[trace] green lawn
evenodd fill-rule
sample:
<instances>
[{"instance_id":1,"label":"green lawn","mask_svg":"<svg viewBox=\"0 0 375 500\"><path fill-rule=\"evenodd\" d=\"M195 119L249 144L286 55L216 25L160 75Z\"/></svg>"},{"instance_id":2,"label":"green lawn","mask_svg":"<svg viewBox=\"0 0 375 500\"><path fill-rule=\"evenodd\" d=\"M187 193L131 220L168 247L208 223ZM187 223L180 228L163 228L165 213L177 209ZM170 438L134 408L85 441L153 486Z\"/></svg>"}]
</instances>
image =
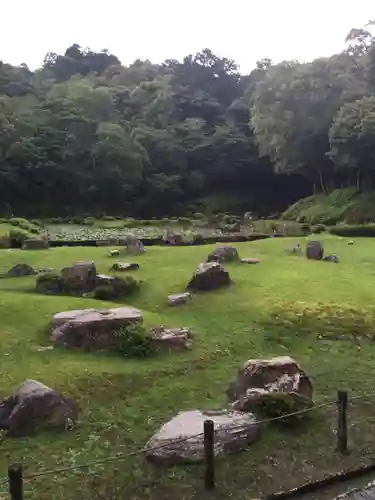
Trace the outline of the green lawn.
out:
<instances>
[{"instance_id":1,"label":"green lawn","mask_svg":"<svg viewBox=\"0 0 375 500\"><path fill-rule=\"evenodd\" d=\"M212 246L167 248L149 247L146 254L135 259L141 266L133 275L145 281L141 290L130 303L144 311L146 325L189 326L197 333L193 350L184 354L163 355L147 360L126 360L112 355L79 353L57 350L40 352L37 347L49 344L47 328L53 313L68 309L108 306L112 304L81 298L39 296L31 292L36 278L0 279L0 396L4 396L26 378L34 378L76 397L81 409L81 423L74 432L57 434L47 433L29 439L7 440L0 446L0 478L5 477L9 463L22 462L30 473L57 467L69 467L141 448L159 426L179 411L196 408L217 408L226 404L224 391L241 363L247 359L263 356L290 354L298 360L312 378L317 402L335 398L337 389L348 389L357 394L374 391L375 346L371 339L375 326L375 239L357 239L354 246L348 246L345 239L325 237L325 250L341 256L341 264L311 261L284 253L284 249L293 245L295 240L273 239L236 245L242 257L260 257L261 265L230 264L228 268L235 284L224 290L195 296L191 305L170 309L166 304L167 295L184 289L197 264L205 259ZM343 458L335 452L335 407L317 409L301 428L286 429L274 424L264 427L262 439L247 451L217 463L217 491L211 498L247 500L258 495L296 486L301 483L364 461L372 454L375 437L374 397L368 401L355 400L350 409L350 445L353 453ZM203 498L202 466L161 469L147 465L141 455L124 460L70 472L27 480L25 486L28 499L107 499L182 499ZM0 274L16 263L25 262L35 266L59 268L78 260L94 260L100 271L107 272L113 261L107 255L108 248L61 248L42 251L0 250ZM318 340L317 335L338 333L345 336L344 340ZM353 340L352 333L364 338Z\"/></svg>"}]
</instances>

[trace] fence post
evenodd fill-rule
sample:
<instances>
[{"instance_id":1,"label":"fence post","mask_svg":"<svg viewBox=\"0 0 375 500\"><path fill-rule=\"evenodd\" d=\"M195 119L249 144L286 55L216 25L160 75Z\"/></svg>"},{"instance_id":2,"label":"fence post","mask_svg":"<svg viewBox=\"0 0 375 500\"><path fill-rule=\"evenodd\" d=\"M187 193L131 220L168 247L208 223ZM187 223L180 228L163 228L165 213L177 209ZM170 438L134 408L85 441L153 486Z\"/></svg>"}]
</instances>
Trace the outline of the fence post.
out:
<instances>
[{"instance_id":1,"label":"fence post","mask_svg":"<svg viewBox=\"0 0 375 500\"><path fill-rule=\"evenodd\" d=\"M337 448L340 453L345 454L348 450L348 443L347 445L348 438L347 417L348 395L348 391L338 391L338 397L337 401L338 409L338 416L337 439Z\"/></svg>"},{"instance_id":2,"label":"fence post","mask_svg":"<svg viewBox=\"0 0 375 500\"><path fill-rule=\"evenodd\" d=\"M206 490L211 490L215 489L215 482L214 459L214 422L211 420L204 420L204 453L205 463L204 484Z\"/></svg>"},{"instance_id":3,"label":"fence post","mask_svg":"<svg viewBox=\"0 0 375 500\"><path fill-rule=\"evenodd\" d=\"M23 469L21 465L15 464L8 467L9 492L12 500L24 500L23 491Z\"/></svg>"}]
</instances>

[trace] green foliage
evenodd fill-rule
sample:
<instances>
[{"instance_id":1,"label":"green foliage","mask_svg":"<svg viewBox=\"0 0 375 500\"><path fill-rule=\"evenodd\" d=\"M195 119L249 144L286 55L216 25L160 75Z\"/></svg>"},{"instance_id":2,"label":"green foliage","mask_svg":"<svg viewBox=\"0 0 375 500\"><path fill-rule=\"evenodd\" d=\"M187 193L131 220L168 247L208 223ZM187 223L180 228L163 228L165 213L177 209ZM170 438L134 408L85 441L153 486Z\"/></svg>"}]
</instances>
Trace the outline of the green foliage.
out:
<instances>
[{"instance_id":1,"label":"green foliage","mask_svg":"<svg viewBox=\"0 0 375 500\"><path fill-rule=\"evenodd\" d=\"M100 300L111 301L109 300L114 300L118 298L118 294L114 286L108 284L106 285L100 285L96 287L95 288L92 293L93 298Z\"/></svg>"},{"instance_id":2,"label":"green foliage","mask_svg":"<svg viewBox=\"0 0 375 500\"><path fill-rule=\"evenodd\" d=\"M114 349L126 358L144 358L152 356L156 351L153 341L150 335L147 334L143 325L137 324L133 324L116 331L114 335L116 340Z\"/></svg>"},{"instance_id":3,"label":"green foliage","mask_svg":"<svg viewBox=\"0 0 375 500\"><path fill-rule=\"evenodd\" d=\"M365 224L361 225L338 225L329 229L329 232L334 235L346 237L375 237L375 224Z\"/></svg>"},{"instance_id":4,"label":"green foliage","mask_svg":"<svg viewBox=\"0 0 375 500\"><path fill-rule=\"evenodd\" d=\"M32 235L27 231L23 229L19 228L15 228L10 230L9 234L9 238L11 242L13 242L17 244L22 244L25 240L30 238Z\"/></svg>"},{"instance_id":5,"label":"green foliage","mask_svg":"<svg viewBox=\"0 0 375 500\"><path fill-rule=\"evenodd\" d=\"M36 281L36 290L41 293L46 294L58 294L62 293L63 289L63 284L61 279L59 275L53 272L47 272L49 273L44 273L37 276Z\"/></svg>"},{"instance_id":6,"label":"green foliage","mask_svg":"<svg viewBox=\"0 0 375 500\"><path fill-rule=\"evenodd\" d=\"M316 224L311 227L311 232L314 234L320 234L326 231L326 226L323 224Z\"/></svg>"}]
</instances>

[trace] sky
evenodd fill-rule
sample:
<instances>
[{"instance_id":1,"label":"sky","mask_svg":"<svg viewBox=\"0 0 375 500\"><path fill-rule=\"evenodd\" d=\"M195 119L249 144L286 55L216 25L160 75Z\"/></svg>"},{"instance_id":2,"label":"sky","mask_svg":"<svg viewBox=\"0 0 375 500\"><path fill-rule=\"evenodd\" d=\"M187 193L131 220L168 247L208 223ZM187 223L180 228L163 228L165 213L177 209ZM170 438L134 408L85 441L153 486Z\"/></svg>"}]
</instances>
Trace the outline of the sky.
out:
<instances>
[{"instance_id":1,"label":"sky","mask_svg":"<svg viewBox=\"0 0 375 500\"><path fill-rule=\"evenodd\" d=\"M19 0L11 2L2 0L1 5L0 60L17 65L25 62L31 69L40 67L47 52L63 53L67 47L74 43L96 50L107 49L114 54L126 65L138 58L158 63L168 58L178 59L207 47L217 55L234 59L239 66L242 73L249 73L257 61L267 56L275 63L285 60L295 59L306 61L322 56L328 56L343 49L345 37L352 27L361 27L370 20L375 19L375 0L312 0L189 0L63 0L59 2L48 0Z\"/></svg>"}]
</instances>

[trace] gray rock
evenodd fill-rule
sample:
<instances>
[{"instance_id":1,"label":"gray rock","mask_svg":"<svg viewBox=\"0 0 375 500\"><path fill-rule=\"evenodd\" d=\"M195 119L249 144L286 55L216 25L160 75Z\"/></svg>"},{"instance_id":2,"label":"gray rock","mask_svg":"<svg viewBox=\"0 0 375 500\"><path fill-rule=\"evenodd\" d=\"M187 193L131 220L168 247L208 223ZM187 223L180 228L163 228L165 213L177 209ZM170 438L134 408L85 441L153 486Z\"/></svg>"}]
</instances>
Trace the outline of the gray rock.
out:
<instances>
[{"instance_id":1,"label":"gray rock","mask_svg":"<svg viewBox=\"0 0 375 500\"><path fill-rule=\"evenodd\" d=\"M33 269L30 265L22 263L18 264L17 264L10 269L7 273L7 276L12 277L21 277L33 275L37 274L37 271Z\"/></svg>"},{"instance_id":2,"label":"gray rock","mask_svg":"<svg viewBox=\"0 0 375 500\"><path fill-rule=\"evenodd\" d=\"M61 313L55 314L52 321L54 328L52 332L51 339L56 345L72 348L76 348L86 350L98 350L112 347L116 344L117 340L116 332L120 329L136 322L142 322L143 318L140 310L130 307L120 307L122 308L104 309L91 309L67 311Z\"/></svg>"},{"instance_id":3,"label":"gray rock","mask_svg":"<svg viewBox=\"0 0 375 500\"><path fill-rule=\"evenodd\" d=\"M127 271L138 270L139 268L139 264L137 263L129 263L117 262L113 264L110 270L121 272Z\"/></svg>"},{"instance_id":4,"label":"gray rock","mask_svg":"<svg viewBox=\"0 0 375 500\"><path fill-rule=\"evenodd\" d=\"M23 240L22 249L28 250L26 249L35 250L49 249L49 244L47 240L45 239L30 238L30 239Z\"/></svg>"},{"instance_id":5,"label":"gray rock","mask_svg":"<svg viewBox=\"0 0 375 500\"><path fill-rule=\"evenodd\" d=\"M67 430L73 428L76 423L78 412L77 407L73 400L64 396L40 382L33 380L26 380L18 389L15 393L0 402L0 428L7 430L10 436L23 436L32 434L41 428L57 428Z\"/></svg>"},{"instance_id":6,"label":"gray rock","mask_svg":"<svg viewBox=\"0 0 375 500\"><path fill-rule=\"evenodd\" d=\"M132 236L128 236L126 240L126 248L129 253L137 255L137 254L141 254L145 252L145 249L143 243L138 239Z\"/></svg>"},{"instance_id":7,"label":"gray rock","mask_svg":"<svg viewBox=\"0 0 375 500\"><path fill-rule=\"evenodd\" d=\"M335 255L328 255L323 258L323 261L331 262L335 263L339 263L340 261L340 259Z\"/></svg>"},{"instance_id":8,"label":"gray rock","mask_svg":"<svg viewBox=\"0 0 375 500\"><path fill-rule=\"evenodd\" d=\"M193 341L193 335L191 329L186 327L172 328L165 328L164 326L160 326L151 329L150 333L155 345L157 349L170 351L179 350L183 350L190 349L192 345Z\"/></svg>"},{"instance_id":9,"label":"gray rock","mask_svg":"<svg viewBox=\"0 0 375 500\"><path fill-rule=\"evenodd\" d=\"M338 495L335 499L336 500L375 500L375 486L372 482L368 486L362 489L357 488L343 494Z\"/></svg>"},{"instance_id":10,"label":"gray rock","mask_svg":"<svg viewBox=\"0 0 375 500\"><path fill-rule=\"evenodd\" d=\"M214 453L215 457L222 457L245 449L259 437L259 426L254 415L250 413L245 413L228 410L206 411L194 410L180 413L162 427L146 444L146 456L149 461L166 465L203 462L204 458L203 425L205 420L214 420L215 434ZM164 448L153 449L160 446Z\"/></svg>"},{"instance_id":11,"label":"gray rock","mask_svg":"<svg viewBox=\"0 0 375 500\"><path fill-rule=\"evenodd\" d=\"M252 264L256 264L260 263L260 260L257 258L242 258L241 261L241 263Z\"/></svg>"},{"instance_id":12,"label":"gray rock","mask_svg":"<svg viewBox=\"0 0 375 500\"><path fill-rule=\"evenodd\" d=\"M188 292L184 292L186 293L175 294L169 295L168 298L168 305L173 306L175 306L185 304L192 300L192 295Z\"/></svg>"},{"instance_id":13,"label":"gray rock","mask_svg":"<svg viewBox=\"0 0 375 500\"><path fill-rule=\"evenodd\" d=\"M187 286L188 290L203 291L213 290L222 287L227 286L231 284L231 280L228 272L217 262L207 262L199 265L194 276L192 278Z\"/></svg>"},{"instance_id":14,"label":"gray rock","mask_svg":"<svg viewBox=\"0 0 375 500\"><path fill-rule=\"evenodd\" d=\"M61 272L61 276L62 284L64 291L69 292L89 292L93 290L95 286L96 278L96 268L94 262L77 262L68 267L63 268Z\"/></svg>"},{"instance_id":15,"label":"gray rock","mask_svg":"<svg viewBox=\"0 0 375 500\"><path fill-rule=\"evenodd\" d=\"M232 404L232 408L241 411L272 411L272 405L277 413L288 413L312 406L312 400L313 388L311 382L306 374L294 359L288 356L281 356L268 359L258 359L248 360L238 372L236 380L232 382L227 390L227 395ZM271 417L276 415L266 415Z\"/></svg>"},{"instance_id":16,"label":"gray rock","mask_svg":"<svg viewBox=\"0 0 375 500\"><path fill-rule=\"evenodd\" d=\"M308 259L321 260L323 259L324 254L324 250L322 242L318 241L308 241L308 243L306 249L306 256Z\"/></svg>"},{"instance_id":17,"label":"gray rock","mask_svg":"<svg viewBox=\"0 0 375 500\"><path fill-rule=\"evenodd\" d=\"M218 262L222 263L226 262L230 262L234 261L239 260L239 256L238 252L236 248L231 246L220 246L210 253L207 259L207 262Z\"/></svg>"},{"instance_id":18,"label":"gray rock","mask_svg":"<svg viewBox=\"0 0 375 500\"><path fill-rule=\"evenodd\" d=\"M116 257L114 256L118 257L120 254L119 250L111 250L108 252L108 256L111 257Z\"/></svg>"}]
</instances>

